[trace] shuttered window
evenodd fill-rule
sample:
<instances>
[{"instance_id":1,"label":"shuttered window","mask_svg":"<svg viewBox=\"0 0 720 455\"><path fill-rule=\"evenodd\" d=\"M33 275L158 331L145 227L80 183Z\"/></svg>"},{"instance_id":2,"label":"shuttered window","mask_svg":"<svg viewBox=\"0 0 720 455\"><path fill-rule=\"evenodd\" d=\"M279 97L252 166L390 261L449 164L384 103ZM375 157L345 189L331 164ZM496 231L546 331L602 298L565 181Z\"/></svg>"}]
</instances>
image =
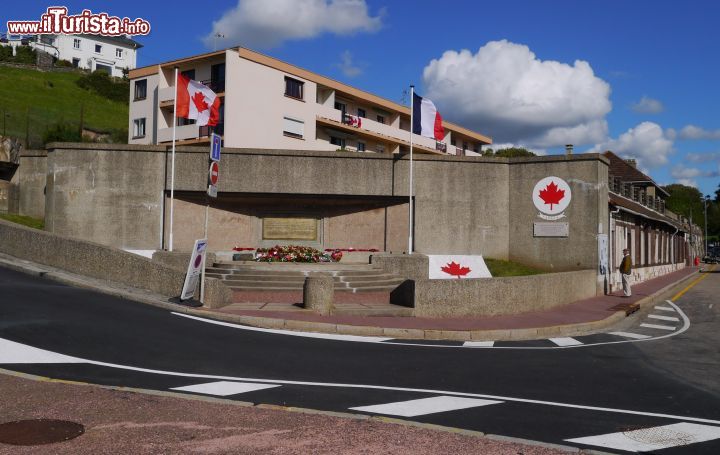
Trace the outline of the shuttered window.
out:
<instances>
[{"instance_id":1,"label":"shuttered window","mask_svg":"<svg viewBox=\"0 0 720 455\"><path fill-rule=\"evenodd\" d=\"M284 134L291 137L299 138L303 138L304 134L304 122L287 117L284 117Z\"/></svg>"}]
</instances>

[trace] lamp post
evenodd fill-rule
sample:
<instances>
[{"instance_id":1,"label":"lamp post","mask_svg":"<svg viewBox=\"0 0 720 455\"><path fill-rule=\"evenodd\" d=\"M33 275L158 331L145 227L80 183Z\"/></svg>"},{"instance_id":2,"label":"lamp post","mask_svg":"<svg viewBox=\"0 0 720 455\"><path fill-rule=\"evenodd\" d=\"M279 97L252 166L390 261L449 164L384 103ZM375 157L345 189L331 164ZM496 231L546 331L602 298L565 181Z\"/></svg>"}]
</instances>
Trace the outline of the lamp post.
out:
<instances>
[{"instance_id":1,"label":"lamp post","mask_svg":"<svg viewBox=\"0 0 720 455\"><path fill-rule=\"evenodd\" d=\"M707 207L709 200L710 202L710 197L711 196L707 195L703 198L704 206L704 211L705 233L705 257L709 256L708 255L708 239L707 218Z\"/></svg>"}]
</instances>

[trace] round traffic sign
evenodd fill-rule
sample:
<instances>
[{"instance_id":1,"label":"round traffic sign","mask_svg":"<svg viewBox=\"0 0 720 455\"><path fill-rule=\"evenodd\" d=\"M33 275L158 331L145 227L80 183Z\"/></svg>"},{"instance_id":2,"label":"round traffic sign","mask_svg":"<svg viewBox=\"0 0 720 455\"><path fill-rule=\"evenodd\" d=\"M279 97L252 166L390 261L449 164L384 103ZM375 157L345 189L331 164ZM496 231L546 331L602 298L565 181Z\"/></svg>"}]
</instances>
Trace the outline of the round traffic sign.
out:
<instances>
[{"instance_id":1,"label":"round traffic sign","mask_svg":"<svg viewBox=\"0 0 720 455\"><path fill-rule=\"evenodd\" d=\"M218 162L213 161L210 165L209 174L209 180L211 185L216 185L218 180L219 172L219 167Z\"/></svg>"}]
</instances>

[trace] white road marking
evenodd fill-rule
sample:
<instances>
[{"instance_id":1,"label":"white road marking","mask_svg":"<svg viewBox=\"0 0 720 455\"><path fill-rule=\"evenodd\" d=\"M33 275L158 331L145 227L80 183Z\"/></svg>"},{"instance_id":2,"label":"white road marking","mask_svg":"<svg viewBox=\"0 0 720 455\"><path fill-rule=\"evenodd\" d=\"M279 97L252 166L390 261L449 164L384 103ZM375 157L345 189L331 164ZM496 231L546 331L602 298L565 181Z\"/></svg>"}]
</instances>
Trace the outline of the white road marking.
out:
<instances>
[{"instance_id":1,"label":"white road marking","mask_svg":"<svg viewBox=\"0 0 720 455\"><path fill-rule=\"evenodd\" d=\"M455 345L424 343L404 343L397 339L377 337L314 333L308 332L298 332L289 330L269 329L261 328L239 324L228 323L210 319L173 312L170 314L188 318L207 323L232 327L237 329L286 335L334 340L375 343L391 340L394 342L384 344L391 346L428 347L450 349L464 348L487 349L521 349L528 350L561 349L570 349L595 346L658 340L678 335L688 330L690 326L690 320L679 307L671 301L665 301L682 317L683 325L680 329L672 333L660 336L638 337L625 337L633 339L628 340L612 341L566 346L484 346L482 341L475 345ZM625 332L613 332L616 334Z\"/></svg>"},{"instance_id":2,"label":"white road marking","mask_svg":"<svg viewBox=\"0 0 720 455\"><path fill-rule=\"evenodd\" d=\"M569 439L564 441L633 452L648 452L673 447L683 446L695 443L708 441L720 438L720 427L683 422L675 424L607 434L594 436Z\"/></svg>"},{"instance_id":3,"label":"white road marking","mask_svg":"<svg viewBox=\"0 0 720 455\"><path fill-rule=\"evenodd\" d=\"M436 397L426 398L376 405L348 408L351 410L361 411L376 414L392 415L406 417L410 417L476 407L502 403L502 401L467 398L448 396L438 396Z\"/></svg>"},{"instance_id":4,"label":"white road marking","mask_svg":"<svg viewBox=\"0 0 720 455\"><path fill-rule=\"evenodd\" d=\"M227 396L239 394L247 392L271 388L280 387L279 385L273 385L257 383L248 383L225 381L217 381L208 383L191 385L187 386L171 388L171 390L184 391L220 396Z\"/></svg>"},{"instance_id":5,"label":"white road marking","mask_svg":"<svg viewBox=\"0 0 720 455\"><path fill-rule=\"evenodd\" d=\"M558 346L573 346L581 345L585 344L573 338L569 337L560 337L558 338L549 338L549 340Z\"/></svg>"},{"instance_id":6,"label":"white road marking","mask_svg":"<svg viewBox=\"0 0 720 455\"><path fill-rule=\"evenodd\" d=\"M655 310L659 310L666 311L675 312L675 310L674 309L670 307L660 306L655 306L654 308Z\"/></svg>"},{"instance_id":7,"label":"white road marking","mask_svg":"<svg viewBox=\"0 0 720 455\"><path fill-rule=\"evenodd\" d=\"M0 364L42 364L65 363L84 363L85 360L37 348L0 338Z\"/></svg>"},{"instance_id":8,"label":"white road marking","mask_svg":"<svg viewBox=\"0 0 720 455\"><path fill-rule=\"evenodd\" d=\"M393 339L391 338L334 334L330 334L310 332L300 332L288 330L262 328L237 324L204 318L181 313L172 312L173 315L179 316L217 325L252 331L311 338L345 341L373 342L377 343Z\"/></svg>"},{"instance_id":9,"label":"white road marking","mask_svg":"<svg viewBox=\"0 0 720 455\"><path fill-rule=\"evenodd\" d=\"M653 324L642 323L640 326L641 327L657 329L673 331L677 328L673 326L669 326Z\"/></svg>"},{"instance_id":10,"label":"white road marking","mask_svg":"<svg viewBox=\"0 0 720 455\"><path fill-rule=\"evenodd\" d=\"M496 341L467 341L462 345L465 347L493 347L495 342Z\"/></svg>"},{"instance_id":11,"label":"white road marking","mask_svg":"<svg viewBox=\"0 0 720 455\"><path fill-rule=\"evenodd\" d=\"M429 389L397 387L362 384L338 383L329 383L258 378L250 378L180 372L145 368L85 359L79 359L86 363L106 367L146 373L180 377L230 381L285 385L318 386L322 387L379 390L436 394L505 401L578 409L624 414L666 418L683 421L688 421L720 425L720 420L716 420L701 418L623 409L592 406L558 402L483 394ZM8 341L1 338L0 341Z\"/></svg>"},{"instance_id":12,"label":"white road marking","mask_svg":"<svg viewBox=\"0 0 720 455\"><path fill-rule=\"evenodd\" d=\"M610 332L609 334L623 337L641 340L644 339L652 338L651 336L626 332Z\"/></svg>"},{"instance_id":13,"label":"white road marking","mask_svg":"<svg viewBox=\"0 0 720 455\"><path fill-rule=\"evenodd\" d=\"M648 318L662 320L667 321L680 322L679 318L670 316L665 316L651 314L647 316Z\"/></svg>"}]
</instances>

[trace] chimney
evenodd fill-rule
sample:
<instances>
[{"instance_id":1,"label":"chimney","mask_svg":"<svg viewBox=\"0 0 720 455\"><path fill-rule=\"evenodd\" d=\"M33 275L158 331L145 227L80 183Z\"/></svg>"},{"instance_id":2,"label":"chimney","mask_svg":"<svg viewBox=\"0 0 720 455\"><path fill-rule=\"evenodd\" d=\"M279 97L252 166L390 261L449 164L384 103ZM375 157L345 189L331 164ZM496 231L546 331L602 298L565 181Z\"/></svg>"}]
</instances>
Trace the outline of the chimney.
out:
<instances>
[{"instance_id":1,"label":"chimney","mask_svg":"<svg viewBox=\"0 0 720 455\"><path fill-rule=\"evenodd\" d=\"M634 168L637 168L637 161L634 159L625 159L626 163Z\"/></svg>"},{"instance_id":2,"label":"chimney","mask_svg":"<svg viewBox=\"0 0 720 455\"><path fill-rule=\"evenodd\" d=\"M568 155L568 156L573 154L573 144L567 144L566 146L565 144L566 155Z\"/></svg>"}]
</instances>

